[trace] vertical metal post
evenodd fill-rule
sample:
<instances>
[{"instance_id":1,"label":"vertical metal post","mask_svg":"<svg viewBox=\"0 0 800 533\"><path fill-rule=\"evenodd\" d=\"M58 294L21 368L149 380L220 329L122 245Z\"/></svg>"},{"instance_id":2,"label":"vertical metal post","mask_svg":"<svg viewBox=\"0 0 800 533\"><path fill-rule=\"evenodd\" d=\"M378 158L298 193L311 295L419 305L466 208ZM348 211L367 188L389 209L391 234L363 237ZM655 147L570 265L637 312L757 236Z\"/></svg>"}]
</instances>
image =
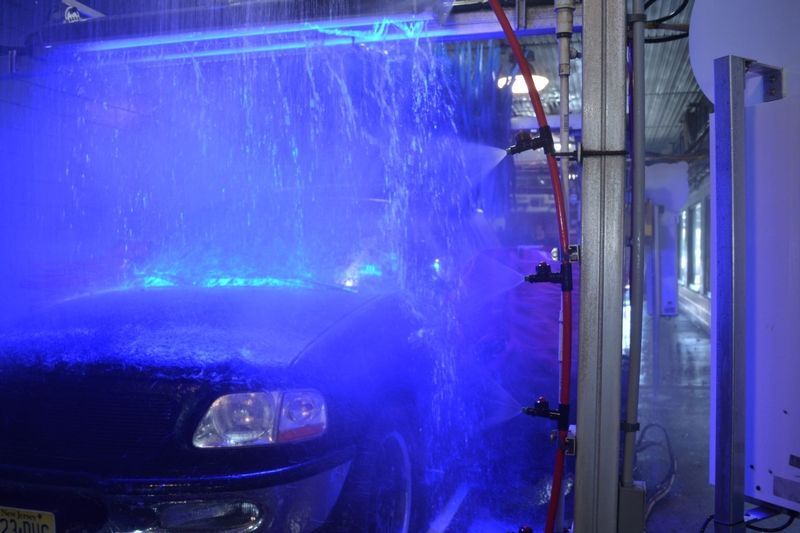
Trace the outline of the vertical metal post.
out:
<instances>
[{"instance_id":1,"label":"vertical metal post","mask_svg":"<svg viewBox=\"0 0 800 533\"><path fill-rule=\"evenodd\" d=\"M644 223L645 201L645 78L644 45L644 0L633 0L631 49L633 81L632 90L632 189L631 273L630 290L631 313L630 348L630 362L627 391L626 421L631 427L638 422L639 382L641 365L644 280ZM633 474L636 432L630 427L625 431L625 439L622 482L623 486L630 488L633 484Z\"/></svg>"},{"instance_id":2,"label":"vertical metal post","mask_svg":"<svg viewBox=\"0 0 800 533\"><path fill-rule=\"evenodd\" d=\"M527 0L516 0L515 6L516 14L516 30L522 30L526 29L528 25L527 20L527 13L528 9L527 4Z\"/></svg>"},{"instance_id":3,"label":"vertical metal post","mask_svg":"<svg viewBox=\"0 0 800 533\"><path fill-rule=\"evenodd\" d=\"M11 74L15 74L17 70L17 49L11 49L8 53L8 72Z\"/></svg>"},{"instance_id":4,"label":"vertical metal post","mask_svg":"<svg viewBox=\"0 0 800 533\"><path fill-rule=\"evenodd\" d=\"M631 165L632 187L630 310L630 364L628 373L626 415L624 430L624 450L618 512L618 533L640 533L645 530L646 507L646 493L644 483L634 481L633 471L636 454L636 430L638 426L639 384L641 369L644 280L645 147L645 96L644 27L645 21L644 0L633 0L631 14L628 19L631 25L631 65L632 77L630 101L632 150Z\"/></svg>"},{"instance_id":5,"label":"vertical metal post","mask_svg":"<svg viewBox=\"0 0 800 533\"><path fill-rule=\"evenodd\" d=\"M565 152L569 151L569 84L571 53L571 38L573 30L573 15L575 8L574 0L555 0L555 10L557 18L556 34L559 50L559 96L560 118L559 124L560 146L560 151ZM561 184L564 201L564 211L567 233L570 229L569 160L566 156L560 158ZM563 531L566 489L566 484L562 484L562 491L555 524L558 531ZM564 338L560 335L559 344L559 362L560 364L562 360ZM563 325L564 317L563 304L559 314L559 326ZM559 384L561 384L561 373L565 370L559 363ZM563 334L563 328L559 328Z\"/></svg>"},{"instance_id":6,"label":"vertical metal post","mask_svg":"<svg viewBox=\"0 0 800 533\"><path fill-rule=\"evenodd\" d=\"M745 122L744 95L747 60L733 56L727 56L714 60L715 88L715 175L714 192L716 235L716 280L713 297L716 301L714 320L716 360L716 412L715 487L715 532L744 532L744 480L746 327L745 238Z\"/></svg>"},{"instance_id":7,"label":"vertical metal post","mask_svg":"<svg viewBox=\"0 0 800 533\"><path fill-rule=\"evenodd\" d=\"M559 97L559 140L561 152L568 152L570 131L569 120L569 79L571 72L571 39L573 31L573 17L575 9L575 4L573 0L555 0L555 10L557 18L556 35L558 45ZM567 218L567 225L568 231L570 226L569 193L570 186L569 173L569 157L560 157L560 165L562 189L565 201L565 214Z\"/></svg>"},{"instance_id":8,"label":"vertical metal post","mask_svg":"<svg viewBox=\"0 0 800 533\"><path fill-rule=\"evenodd\" d=\"M582 234L580 352L578 368L576 481L575 490L575 532L615 532L617 528L617 511L619 480L619 443L622 329L623 241L625 158L618 155L602 155L584 159L582 179ZM583 4L583 109L582 113L583 145L586 150L621 151L625 150L626 10L625 0L597 0Z\"/></svg>"},{"instance_id":9,"label":"vertical metal post","mask_svg":"<svg viewBox=\"0 0 800 533\"><path fill-rule=\"evenodd\" d=\"M661 324L663 288L662 275L662 259L661 240L663 207L658 204L654 204L653 213L653 273L654 277L653 288L653 306L651 340L651 363L652 385L657 388L661 383Z\"/></svg>"}]
</instances>

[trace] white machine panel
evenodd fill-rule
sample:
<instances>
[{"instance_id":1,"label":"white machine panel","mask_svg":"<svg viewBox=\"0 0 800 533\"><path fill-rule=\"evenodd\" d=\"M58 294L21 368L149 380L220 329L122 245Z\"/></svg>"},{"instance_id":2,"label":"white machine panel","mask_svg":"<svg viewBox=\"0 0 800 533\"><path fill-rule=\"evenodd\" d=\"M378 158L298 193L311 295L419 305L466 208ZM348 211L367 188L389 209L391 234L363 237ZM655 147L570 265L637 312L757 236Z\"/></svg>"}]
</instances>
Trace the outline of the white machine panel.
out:
<instances>
[{"instance_id":1,"label":"white machine panel","mask_svg":"<svg viewBox=\"0 0 800 533\"><path fill-rule=\"evenodd\" d=\"M748 212L748 245L747 286L748 318L747 405L745 495L800 512L800 322L800 170L800 96L793 96L747 108Z\"/></svg>"},{"instance_id":2,"label":"white machine panel","mask_svg":"<svg viewBox=\"0 0 800 533\"><path fill-rule=\"evenodd\" d=\"M749 83L746 92L746 150L747 184L747 197L747 383L746 390L745 495L752 499L800 512L800 82L800 33L797 29L800 18L800 3L795 0L773 0L767 7L745 0L697 0L693 11L690 50L696 77L709 98L713 100L713 59L732 54L784 69L784 99L759 104L761 83ZM714 480L715 389L712 384L710 479ZM716 383L715 369L712 363L712 383ZM715 145L712 117L712 152Z\"/></svg>"}]
</instances>

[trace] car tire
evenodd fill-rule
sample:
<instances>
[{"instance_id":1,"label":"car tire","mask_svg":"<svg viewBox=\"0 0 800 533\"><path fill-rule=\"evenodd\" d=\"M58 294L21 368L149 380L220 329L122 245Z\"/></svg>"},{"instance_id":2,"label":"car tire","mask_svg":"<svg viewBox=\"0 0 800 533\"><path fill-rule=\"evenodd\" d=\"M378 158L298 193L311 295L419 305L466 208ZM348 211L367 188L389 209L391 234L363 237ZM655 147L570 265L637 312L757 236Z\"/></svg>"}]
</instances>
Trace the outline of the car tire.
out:
<instances>
[{"instance_id":1,"label":"car tire","mask_svg":"<svg viewBox=\"0 0 800 533\"><path fill-rule=\"evenodd\" d=\"M406 533L419 531L423 520L423 502L419 445L419 431L413 423L413 417L405 410L397 405L383 410L380 416L371 426L354 460L338 506L334 513L333 524L326 531L377 533Z\"/></svg>"}]
</instances>

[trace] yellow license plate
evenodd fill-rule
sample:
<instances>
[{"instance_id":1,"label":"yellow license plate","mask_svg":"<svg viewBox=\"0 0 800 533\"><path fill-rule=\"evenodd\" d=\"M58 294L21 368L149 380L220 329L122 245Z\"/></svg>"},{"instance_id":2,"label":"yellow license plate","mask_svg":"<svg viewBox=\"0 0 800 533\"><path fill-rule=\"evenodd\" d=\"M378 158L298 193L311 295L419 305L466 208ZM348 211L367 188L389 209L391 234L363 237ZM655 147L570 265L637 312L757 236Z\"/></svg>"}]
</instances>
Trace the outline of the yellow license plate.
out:
<instances>
[{"instance_id":1,"label":"yellow license plate","mask_svg":"<svg viewBox=\"0 0 800 533\"><path fill-rule=\"evenodd\" d=\"M53 513L43 511L6 507L0 506L0 533L56 533L55 518Z\"/></svg>"}]
</instances>

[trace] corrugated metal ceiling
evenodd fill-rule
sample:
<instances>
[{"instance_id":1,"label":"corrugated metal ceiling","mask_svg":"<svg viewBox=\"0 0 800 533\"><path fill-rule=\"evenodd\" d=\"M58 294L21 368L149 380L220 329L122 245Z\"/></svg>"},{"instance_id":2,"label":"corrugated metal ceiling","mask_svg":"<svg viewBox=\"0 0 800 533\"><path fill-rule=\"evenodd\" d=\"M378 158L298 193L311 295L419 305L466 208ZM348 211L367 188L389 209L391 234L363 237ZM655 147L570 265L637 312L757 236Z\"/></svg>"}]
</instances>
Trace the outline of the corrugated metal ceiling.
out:
<instances>
[{"instance_id":1,"label":"corrugated metal ceiling","mask_svg":"<svg viewBox=\"0 0 800 533\"><path fill-rule=\"evenodd\" d=\"M672 42L647 44L645 60L646 67L646 133L648 154L676 154L684 150L682 141L684 115L688 109L705 99L696 82L688 59L688 38ZM541 94L546 111L553 114L558 114L557 49L554 36L541 36L525 40L525 46L536 73L546 76L551 83ZM570 112L580 113L581 77L581 60L572 61ZM651 19L669 14L680 5L682 0L657 0L647 11L647 17ZM514 98L514 114L519 115L532 115L532 109L526 96ZM674 24L688 24L692 4L691 0L688 8L668 23ZM655 37L674 34L663 30L650 29L645 32L647 36ZM581 47L580 35L576 34L573 39L573 46L580 51ZM512 63L509 58L509 71Z\"/></svg>"}]
</instances>

